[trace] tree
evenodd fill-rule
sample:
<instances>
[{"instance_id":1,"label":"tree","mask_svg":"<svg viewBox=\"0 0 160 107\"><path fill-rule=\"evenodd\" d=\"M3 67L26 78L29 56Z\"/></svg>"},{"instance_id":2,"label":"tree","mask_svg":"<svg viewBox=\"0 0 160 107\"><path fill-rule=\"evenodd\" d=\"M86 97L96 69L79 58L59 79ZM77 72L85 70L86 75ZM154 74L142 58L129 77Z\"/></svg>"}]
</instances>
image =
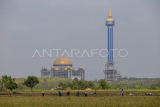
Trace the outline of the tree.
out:
<instances>
[{"instance_id":1,"label":"tree","mask_svg":"<svg viewBox=\"0 0 160 107\"><path fill-rule=\"evenodd\" d=\"M102 86L98 85L97 84L96 89L102 90L103 89Z\"/></svg>"},{"instance_id":2,"label":"tree","mask_svg":"<svg viewBox=\"0 0 160 107\"><path fill-rule=\"evenodd\" d=\"M66 83L60 82L58 86L60 87L64 87L62 88L65 89L68 87L72 88L71 89L77 90L81 89L80 90L88 88L92 88L93 89L95 85L93 85L95 84L90 81L86 82L88 81L84 81L80 80L81 81L75 80L77 81L72 81L72 83L64 84Z\"/></svg>"},{"instance_id":3,"label":"tree","mask_svg":"<svg viewBox=\"0 0 160 107\"><path fill-rule=\"evenodd\" d=\"M104 80L100 80L98 81L100 86L102 86L102 89L109 89L109 87L108 83Z\"/></svg>"},{"instance_id":4,"label":"tree","mask_svg":"<svg viewBox=\"0 0 160 107\"><path fill-rule=\"evenodd\" d=\"M66 84L62 82L60 82L58 86L64 88L62 89L66 89L68 87L67 84Z\"/></svg>"},{"instance_id":5,"label":"tree","mask_svg":"<svg viewBox=\"0 0 160 107\"><path fill-rule=\"evenodd\" d=\"M83 89L89 88L94 89L95 88L95 84L91 81L87 81L89 82L85 82L85 85L84 83L80 85L84 88Z\"/></svg>"},{"instance_id":6,"label":"tree","mask_svg":"<svg viewBox=\"0 0 160 107\"><path fill-rule=\"evenodd\" d=\"M114 87L117 89L121 89L121 84L120 86L119 84Z\"/></svg>"},{"instance_id":7,"label":"tree","mask_svg":"<svg viewBox=\"0 0 160 107\"><path fill-rule=\"evenodd\" d=\"M105 90L106 88L106 90L110 88L108 84L106 82Z\"/></svg>"},{"instance_id":8,"label":"tree","mask_svg":"<svg viewBox=\"0 0 160 107\"><path fill-rule=\"evenodd\" d=\"M114 85L110 84L112 85L109 85L109 89L114 89L115 88Z\"/></svg>"},{"instance_id":9,"label":"tree","mask_svg":"<svg viewBox=\"0 0 160 107\"><path fill-rule=\"evenodd\" d=\"M15 84L15 79L13 78L11 78L11 76L4 75L3 77L2 75L2 80L0 81L1 83L4 87L2 88L5 88L6 92L8 88L10 90L13 91L13 89L17 89L18 87L16 83Z\"/></svg>"},{"instance_id":10,"label":"tree","mask_svg":"<svg viewBox=\"0 0 160 107\"><path fill-rule=\"evenodd\" d=\"M160 80L159 78L155 85L159 87L160 87Z\"/></svg>"},{"instance_id":11,"label":"tree","mask_svg":"<svg viewBox=\"0 0 160 107\"><path fill-rule=\"evenodd\" d=\"M158 88L154 85L151 85L150 89L155 90Z\"/></svg>"},{"instance_id":12,"label":"tree","mask_svg":"<svg viewBox=\"0 0 160 107\"><path fill-rule=\"evenodd\" d=\"M29 77L25 80L24 81L24 85L30 88L32 92L33 87L36 86L39 82L38 78L34 76L27 76Z\"/></svg>"}]
</instances>

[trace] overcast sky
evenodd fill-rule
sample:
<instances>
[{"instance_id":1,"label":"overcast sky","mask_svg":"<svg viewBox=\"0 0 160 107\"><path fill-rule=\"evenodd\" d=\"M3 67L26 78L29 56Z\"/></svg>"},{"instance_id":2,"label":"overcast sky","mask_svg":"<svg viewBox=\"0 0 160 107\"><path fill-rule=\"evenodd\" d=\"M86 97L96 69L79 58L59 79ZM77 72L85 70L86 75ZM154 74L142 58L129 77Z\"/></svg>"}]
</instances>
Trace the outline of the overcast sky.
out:
<instances>
[{"instance_id":1,"label":"overcast sky","mask_svg":"<svg viewBox=\"0 0 160 107\"><path fill-rule=\"evenodd\" d=\"M118 56L118 51L115 51L114 62L127 62L125 63L115 63L115 68L119 69L122 76L133 77L140 77L155 78L160 77L160 0L13 0L1 0L0 3L0 77L3 75L10 75L18 78L33 75L39 77L42 66L46 66L49 70L57 57L55 51L52 52L52 57L48 57L45 53L45 57L40 57L37 55L32 57L35 51L38 50L42 56L44 48L48 52L52 49L62 49L58 55L61 56L65 49L68 51L69 55L71 55L71 49L79 49L80 53L79 56L81 56L85 48L91 56L91 49L107 49L107 27L105 23L109 13L109 8L111 8L112 13L112 17L115 21L114 32L113 30L114 42L114 49L124 49L128 50L128 55L125 59ZM101 58L98 54L94 54L93 57L88 57L86 53L83 57L75 57L77 56L69 57L65 54L72 62L75 70L77 70L79 66L83 66L85 73L85 79L89 80L100 79L104 79L104 74L103 72L105 65L100 62L107 61L107 58ZM125 51L120 54L125 55Z\"/></svg>"}]
</instances>

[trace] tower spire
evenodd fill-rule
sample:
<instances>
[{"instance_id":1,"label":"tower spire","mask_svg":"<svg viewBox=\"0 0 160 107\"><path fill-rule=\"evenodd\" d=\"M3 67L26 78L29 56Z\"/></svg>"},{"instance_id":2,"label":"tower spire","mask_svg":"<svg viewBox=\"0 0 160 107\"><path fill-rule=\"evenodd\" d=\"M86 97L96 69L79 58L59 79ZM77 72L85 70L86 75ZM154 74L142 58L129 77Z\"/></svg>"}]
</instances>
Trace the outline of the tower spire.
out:
<instances>
[{"instance_id":1,"label":"tower spire","mask_svg":"<svg viewBox=\"0 0 160 107\"><path fill-rule=\"evenodd\" d=\"M111 18L111 8L109 8L109 18Z\"/></svg>"},{"instance_id":2,"label":"tower spire","mask_svg":"<svg viewBox=\"0 0 160 107\"><path fill-rule=\"evenodd\" d=\"M111 12L111 8L109 8L109 18L105 21L115 21L112 19Z\"/></svg>"}]
</instances>

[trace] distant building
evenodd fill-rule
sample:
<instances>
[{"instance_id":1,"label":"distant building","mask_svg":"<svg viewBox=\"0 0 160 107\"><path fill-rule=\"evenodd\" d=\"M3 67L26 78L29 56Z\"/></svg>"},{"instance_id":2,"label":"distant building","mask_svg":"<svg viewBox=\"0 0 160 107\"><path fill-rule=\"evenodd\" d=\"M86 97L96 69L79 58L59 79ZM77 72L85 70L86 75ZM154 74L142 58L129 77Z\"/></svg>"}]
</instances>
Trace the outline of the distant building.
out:
<instances>
[{"instance_id":1,"label":"distant building","mask_svg":"<svg viewBox=\"0 0 160 107\"><path fill-rule=\"evenodd\" d=\"M50 70L47 70L47 67L42 67L41 73L41 77L53 77L62 78L66 78L76 80L84 80L85 78L85 71L82 66L79 66L78 70L74 70L74 68L72 66L72 62L67 58L63 56L59 58L54 61L53 65Z\"/></svg>"}]
</instances>

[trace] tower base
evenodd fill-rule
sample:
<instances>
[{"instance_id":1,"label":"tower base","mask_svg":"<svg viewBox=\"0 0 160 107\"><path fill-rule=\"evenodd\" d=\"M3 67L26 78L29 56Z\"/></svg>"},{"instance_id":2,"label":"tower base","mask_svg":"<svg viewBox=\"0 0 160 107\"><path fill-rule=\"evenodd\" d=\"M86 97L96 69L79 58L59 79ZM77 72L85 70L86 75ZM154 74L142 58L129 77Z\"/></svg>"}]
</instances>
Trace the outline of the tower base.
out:
<instances>
[{"instance_id":1,"label":"tower base","mask_svg":"<svg viewBox=\"0 0 160 107\"><path fill-rule=\"evenodd\" d=\"M106 62L105 65L105 71L104 69L105 77L105 81L115 81L119 78L121 78L120 71L118 69L114 69L114 62Z\"/></svg>"}]
</instances>

